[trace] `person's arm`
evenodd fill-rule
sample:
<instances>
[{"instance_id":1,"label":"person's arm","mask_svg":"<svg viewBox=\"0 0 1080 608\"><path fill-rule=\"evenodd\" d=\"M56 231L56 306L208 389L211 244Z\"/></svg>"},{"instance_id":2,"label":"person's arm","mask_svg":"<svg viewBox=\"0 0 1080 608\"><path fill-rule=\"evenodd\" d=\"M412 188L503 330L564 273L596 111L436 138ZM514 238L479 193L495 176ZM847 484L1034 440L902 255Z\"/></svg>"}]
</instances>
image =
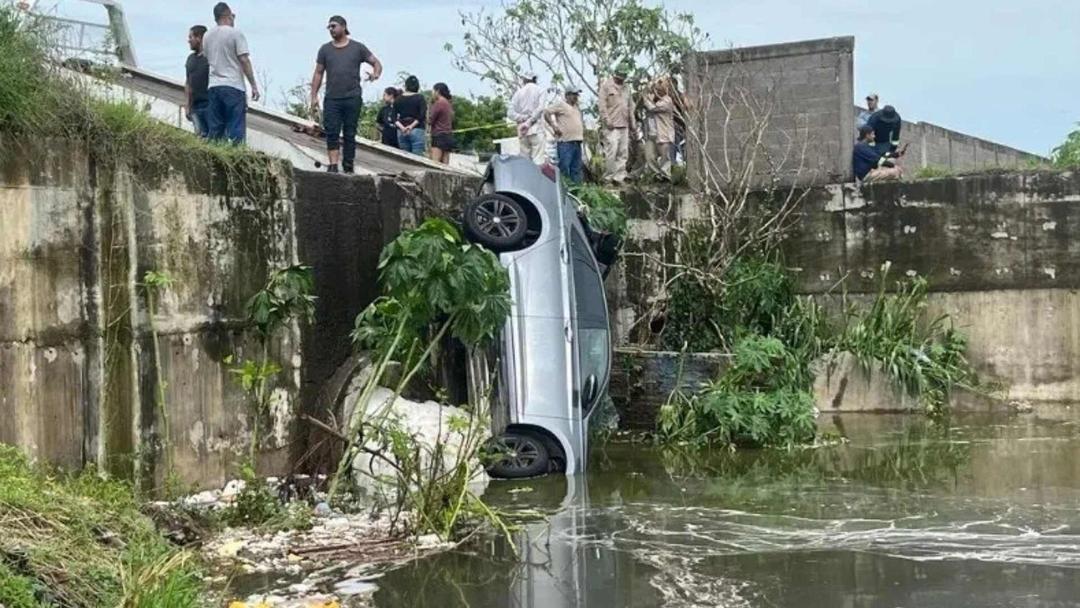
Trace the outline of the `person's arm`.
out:
<instances>
[{"instance_id":1,"label":"person's arm","mask_svg":"<svg viewBox=\"0 0 1080 608\"><path fill-rule=\"evenodd\" d=\"M606 86L602 85L599 90L598 109L601 127L611 124L611 117L612 111L608 97L609 92Z\"/></svg>"},{"instance_id":2,"label":"person's arm","mask_svg":"<svg viewBox=\"0 0 1080 608\"><path fill-rule=\"evenodd\" d=\"M397 117L395 123L398 129L406 133L411 130L416 121L415 119L410 117L406 118L402 118L401 111L398 107L395 102L395 112ZM401 105L405 105L403 101ZM403 100L408 98L403 97ZM405 124L407 121L409 124Z\"/></svg>"},{"instance_id":3,"label":"person's arm","mask_svg":"<svg viewBox=\"0 0 1080 608\"><path fill-rule=\"evenodd\" d=\"M562 111L561 106L557 103L550 106L544 111L543 116L546 123L557 137L561 137L562 133L557 124L555 118L561 115Z\"/></svg>"},{"instance_id":4,"label":"person's arm","mask_svg":"<svg viewBox=\"0 0 1080 608\"><path fill-rule=\"evenodd\" d=\"M507 117L512 123L519 124L525 119L519 111L521 100L521 89L520 89L512 95L507 112Z\"/></svg>"},{"instance_id":5,"label":"person's arm","mask_svg":"<svg viewBox=\"0 0 1080 608\"><path fill-rule=\"evenodd\" d=\"M253 66L250 57L250 52L246 38L242 33L237 32L234 41L234 52L239 59L245 76L252 87L252 101L258 101L261 95L256 81Z\"/></svg>"},{"instance_id":6,"label":"person's arm","mask_svg":"<svg viewBox=\"0 0 1080 608\"><path fill-rule=\"evenodd\" d=\"M380 60L374 55L369 53L366 63L372 66L372 71L365 76L365 80L370 82L378 80L381 76L383 72L383 66Z\"/></svg>"},{"instance_id":7,"label":"person's arm","mask_svg":"<svg viewBox=\"0 0 1080 608\"><path fill-rule=\"evenodd\" d=\"M193 100L192 102L193 91L191 86L192 68L192 58L189 57L186 64L185 95L186 102L185 109L185 117L188 121L192 121L192 112Z\"/></svg>"},{"instance_id":8,"label":"person's arm","mask_svg":"<svg viewBox=\"0 0 1080 608\"><path fill-rule=\"evenodd\" d=\"M675 105L670 96L665 96L650 105L652 106L651 110L655 113L660 114L670 113L673 114L675 110Z\"/></svg>"},{"instance_id":9,"label":"person's arm","mask_svg":"<svg viewBox=\"0 0 1080 608\"><path fill-rule=\"evenodd\" d=\"M310 87L310 106L313 110L317 110L319 107L318 94L321 89L325 70L325 67L323 63L316 63Z\"/></svg>"}]
</instances>

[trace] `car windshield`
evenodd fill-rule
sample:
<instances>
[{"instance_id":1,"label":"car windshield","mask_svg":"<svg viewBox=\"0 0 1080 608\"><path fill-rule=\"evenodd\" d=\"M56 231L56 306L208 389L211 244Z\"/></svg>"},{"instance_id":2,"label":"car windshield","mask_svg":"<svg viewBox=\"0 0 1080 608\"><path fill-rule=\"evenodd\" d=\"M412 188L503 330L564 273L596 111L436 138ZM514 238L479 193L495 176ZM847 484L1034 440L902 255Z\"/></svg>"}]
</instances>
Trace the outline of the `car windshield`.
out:
<instances>
[{"instance_id":1,"label":"car windshield","mask_svg":"<svg viewBox=\"0 0 1080 608\"><path fill-rule=\"evenodd\" d=\"M610 348L610 341L602 280L594 264L588 246L576 229L572 234L573 267L575 302L575 313L577 321L577 346L581 372L578 389L581 390L589 377L595 377L597 389L603 387L607 380L606 376L609 368ZM583 404L585 416L597 404L600 395L599 390L591 401Z\"/></svg>"}]
</instances>

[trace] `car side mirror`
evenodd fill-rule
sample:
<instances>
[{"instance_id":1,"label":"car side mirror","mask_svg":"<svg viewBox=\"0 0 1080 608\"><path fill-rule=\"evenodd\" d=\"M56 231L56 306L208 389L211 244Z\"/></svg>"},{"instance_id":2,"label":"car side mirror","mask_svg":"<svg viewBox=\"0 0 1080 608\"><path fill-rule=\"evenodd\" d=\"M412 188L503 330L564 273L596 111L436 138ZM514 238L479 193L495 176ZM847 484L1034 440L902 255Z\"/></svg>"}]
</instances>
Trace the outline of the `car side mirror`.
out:
<instances>
[{"instance_id":1,"label":"car side mirror","mask_svg":"<svg viewBox=\"0 0 1080 608\"><path fill-rule=\"evenodd\" d=\"M598 387L598 381L595 375L590 375L586 380L584 384L582 393L583 397L583 405L588 405L593 403L597 397Z\"/></svg>"}]
</instances>

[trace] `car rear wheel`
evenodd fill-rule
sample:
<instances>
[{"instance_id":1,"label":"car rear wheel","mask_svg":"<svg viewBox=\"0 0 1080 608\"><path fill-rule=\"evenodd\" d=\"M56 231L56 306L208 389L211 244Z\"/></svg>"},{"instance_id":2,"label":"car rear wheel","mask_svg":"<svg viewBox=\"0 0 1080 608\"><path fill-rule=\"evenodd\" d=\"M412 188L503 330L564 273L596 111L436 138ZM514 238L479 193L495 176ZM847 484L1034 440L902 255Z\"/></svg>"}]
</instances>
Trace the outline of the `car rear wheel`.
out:
<instances>
[{"instance_id":1,"label":"car rear wheel","mask_svg":"<svg viewBox=\"0 0 1080 608\"><path fill-rule=\"evenodd\" d=\"M516 432L507 432L492 441L491 449L492 453L492 460L487 472L494 477L508 479L518 479L543 475L549 472L550 460L549 450L542 440L532 435Z\"/></svg>"},{"instance_id":2,"label":"car rear wheel","mask_svg":"<svg viewBox=\"0 0 1080 608\"><path fill-rule=\"evenodd\" d=\"M467 205L464 215L464 223L471 240L496 252L509 251L519 247L525 240L528 228L528 218L522 205L512 198L504 195L492 193L483 195Z\"/></svg>"}]
</instances>

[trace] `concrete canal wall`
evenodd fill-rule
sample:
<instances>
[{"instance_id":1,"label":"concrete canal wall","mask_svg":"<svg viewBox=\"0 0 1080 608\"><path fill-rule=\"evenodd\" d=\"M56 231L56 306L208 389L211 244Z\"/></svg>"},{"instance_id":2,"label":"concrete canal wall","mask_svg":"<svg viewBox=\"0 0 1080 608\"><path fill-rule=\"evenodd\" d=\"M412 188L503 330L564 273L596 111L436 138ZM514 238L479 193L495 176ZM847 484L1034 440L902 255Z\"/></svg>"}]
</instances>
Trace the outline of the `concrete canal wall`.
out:
<instances>
[{"instance_id":1,"label":"concrete canal wall","mask_svg":"<svg viewBox=\"0 0 1080 608\"><path fill-rule=\"evenodd\" d=\"M297 413L318 408L318 389L349 354L348 332L357 313L376 296L376 263L383 244L436 205L458 203L474 186L469 179L449 175L345 177L293 171L287 164L269 159L235 174L178 157L164 167L125 164L64 141L31 143L3 138L0 181L0 442L22 446L35 458L74 468L93 463L154 485L162 482L166 449L181 482L206 486L220 484L244 457L250 432L247 402L225 359L255 356L258 342L242 325L245 301L263 286L271 269L301 262L315 267L319 321L312 327L284 332L271 345L272 358L284 368L275 390L260 465L266 473L284 473L307 449L307 431L297 423ZM168 273L175 283L163 292L152 316L142 277L151 270ZM159 335L160 370L155 365L153 332ZM158 389L164 387L165 419L159 414Z\"/></svg>"},{"instance_id":2,"label":"concrete canal wall","mask_svg":"<svg viewBox=\"0 0 1080 608\"><path fill-rule=\"evenodd\" d=\"M921 181L865 185L834 185L810 189L784 247L784 262L796 275L798 290L828 305L838 303L843 289L850 300L868 300L880 287L882 266L889 265L891 281L920 275L930 281L929 315L948 313L969 338L968 357L984 378L1002 385L1003 401L1052 407L1080 400L1080 173L1037 171L981 173ZM624 264L613 274L608 286L616 333L623 344L648 344L661 321L655 314L671 271L661 261L675 262L679 228L699 218L701 206L685 192L651 190L626 193L631 220ZM823 382L821 409L906 409L911 404L885 391L853 391L837 400L838 379L829 390ZM640 411L630 417L642 420Z\"/></svg>"}]
</instances>

